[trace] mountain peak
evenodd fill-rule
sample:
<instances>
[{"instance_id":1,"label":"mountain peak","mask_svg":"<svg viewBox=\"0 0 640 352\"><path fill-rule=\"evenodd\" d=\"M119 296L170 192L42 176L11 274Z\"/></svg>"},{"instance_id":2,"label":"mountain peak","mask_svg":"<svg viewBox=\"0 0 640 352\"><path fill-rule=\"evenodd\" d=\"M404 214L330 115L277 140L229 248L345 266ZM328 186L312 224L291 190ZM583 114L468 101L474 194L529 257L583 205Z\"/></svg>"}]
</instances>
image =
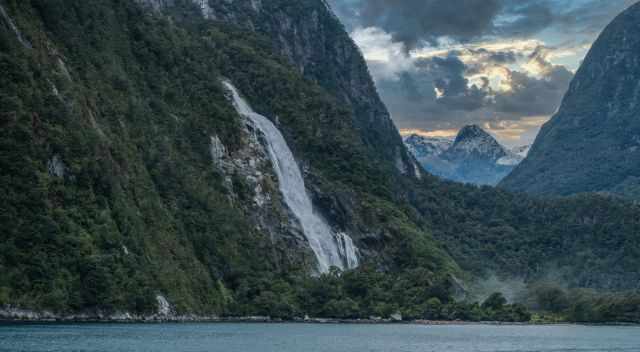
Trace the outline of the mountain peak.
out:
<instances>
[{"instance_id":1,"label":"mountain peak","mask_svg":"<svg viewBox=\"0 0 640 352\"><path fill-rule=\"evenodd\" d=\"M457 134L456 141L474 138L479 138L486 137L493 138L485 131L478 125L473 124L471 125L467 125L462 128Z\"/></svg>"},{"instance_id":2,"label":"mountain peak","mask_svg":"<svg viewBox=\"0 0 640 352\"><path fill-rule=\"evenodd\" d=\"M523 160L526 148L522 147L509 151L478 125L469 125L462 128L454 140L438 137L427 137L415 134L404 136L404 142L409 150L416 158L426 171L443 178L466 183L495 185L518 164Z\"/></svg>"},{"instance_id":3,"label":"mountain peak","mask_svg":"<svg viewBox=\"0 0 640 352\"><path fill-rule=\"evenodd\" d=\"M508 154L504 147L493 137L483 129L477 125L469 125L462 128L459 132L452 146L447 152L447 157L450 159L456 159L467 158L470 156L487 159L495 161L507 155Z\"/></svg>"}]
</instances>

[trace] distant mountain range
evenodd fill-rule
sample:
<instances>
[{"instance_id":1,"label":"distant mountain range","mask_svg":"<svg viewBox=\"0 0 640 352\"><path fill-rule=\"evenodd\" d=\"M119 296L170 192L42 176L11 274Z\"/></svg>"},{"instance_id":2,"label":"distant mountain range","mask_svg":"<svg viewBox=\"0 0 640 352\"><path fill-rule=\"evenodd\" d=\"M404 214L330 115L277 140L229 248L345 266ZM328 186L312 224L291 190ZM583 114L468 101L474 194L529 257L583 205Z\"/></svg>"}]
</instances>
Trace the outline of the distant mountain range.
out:
<instances>
[{"instance_id":1,"label":"distant mountain range","mask_svg":"<svg viewBox=\"0 0 640 352\"><path fill-rule=\"evenodd\" d=\"M494 138L480 127L476 125L469 125L461 129L454 140L438 137L428 137L412 134L404 137L404 143L420 163L426 171L443 178L455 181L480 185L495 185L513 170L527 155L530 146L521 146L510 150L503 146Z\"/></svg>"}]
</instances>

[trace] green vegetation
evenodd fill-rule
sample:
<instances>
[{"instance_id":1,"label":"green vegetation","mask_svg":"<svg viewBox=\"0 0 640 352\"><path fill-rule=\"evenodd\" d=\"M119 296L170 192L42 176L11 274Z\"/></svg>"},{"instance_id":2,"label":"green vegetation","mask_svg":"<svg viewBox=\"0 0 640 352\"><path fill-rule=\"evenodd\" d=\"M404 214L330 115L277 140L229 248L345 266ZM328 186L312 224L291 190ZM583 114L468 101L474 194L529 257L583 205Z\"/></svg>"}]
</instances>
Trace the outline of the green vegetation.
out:
<instances>
[{"instance_id":1,"label":"green vegetation","mask_svg":"<svg viewBox=\"0 0 640 352\"><path fill-rule=\"evenodd\" d=\"M501 186L509 190L526 192L539 195L571 195L586 192L599 192L612 194L627 199L640 200L640 140L637 135L640 130L638 84L640 73L638 54L640 50L640 38L637 24L640 19L640 5L636 3L628 8L607 26L593 45L577 72L557 114L542 129L526 160L501 182ZM616 61L611 61L610 57L617 57Z\"/></svg>"},{"instance_id":2,"label":"green vegetation","mask_svg":"<svg viewBox=\"0 0 640 352\"><path fill-rule=\"evenodd\" d=\"M234 307L233 315L258 315L286 319L306 316L345 319L367 319L375 317L388 319L397 314L401 315L403 319L416 320L422 319L431 320L492 321L520 322L529 321L531 315L523 305L509 305L502 295L497 293L489 297L483 304L455 301L450 277L443 275L437 275L425 269L406 270L401 273L391 275L365 267L342 273L336 270L316 278L305 277L288 282L282 281L263 280L255 286L243 286L237 290L244 293Z\"/></svg>"},{"instance_id":3,"label":"green vegetation","mask_svg":"<svg viewBox=\"0 0 640 352\"><path fill-rule=\"evenodd\" d=\"M203 21L190 1L179 1L167 16L145 12L132 0L6 0L2 3L34 49L22 48L11 29L0 27L0 303L58 312L107 311L154 312L158 293L167 297L180 313L239 315L268 315L285 319L303 316L346 318L389 317L397 313L411 319L528 321L531 315L523 305L509 305L499 293L480 303L461 301L458 282L489 273L538 279L557 271L573 286L618 289L638 280L640 211L637 206L595 196L578 197L561 201L537 200L490 189L445 183L425 175L422 182L402 175L393 164L398 153L393 144L373 143L384 128L361 125L377 107L349 106L339 94L337 76L366 75L366 66L356 57L350 58L354 73L330 60L331 70L306 71L304 77L284 58L274 53L272 39L225 23ZM350 232L363 252L363 266L357 270L311 277L309 252L294 245L296 236L285 232L287 217L278 209L263 210L279 220L265 225L255 218L251 192L240 175L225 175L213 166L209 149L211 136L218 136L231 154L243 148L242 124L219 84L220 77L230 78L259 112L274 117L302 165L317 206L340 228ZM557 292L547 292L543 309L565 317L587 316L613 320L623 314L631 299L584 298L597 310L590 313L564 305ZM330 34L346 36L339 25Z\"/></svg>"},{"instance_id":4,"label":"green vegetation","mask_svg":"<svg viewBox=\"0 0 640 352\"><path fill-rule=\"evenodd\" d=\"M623 323L640 323L640 296L637 292L615 293L604 293L587 289L563 289L552 283L544 283L531 286L527 299L534 310L540 313L532 320L542 322L561 322L602 323L612 322Z\"/></svg>"},{"instance_id":5,"label":"green vegetation","mask_svg":"<svg viewBox=\"0 0 640 352\"><path fill-rule=\"evenodd\" d=\"M242 146L241 123L219 84L220 77L230 77L260 112L277 117L296 154L303 155L322 201L332 202L339 196L359 205L343 221L342 226L373 228L384 233L384 239L371 244L380 255L372 263L396 273L413 266L444 275L459 270L449 257L391 199L393 165L381 162L363 143L352 124L351 113L323 89L300 76L284 59L272 53L270 42L252 32L203 21L189 2L175 8L171 18L144 12L135 2L110 0L70 1L34 0L30 2L8 1L4 5L34 49L22 48L11 31L0 26L0 103L3 133L0 139L1 200L0 303L65 312L89 310L153 312L156 294L165 294L180 313L242 314L271 308L270 292L277 292L278 300L295 294L312 266L307 253L289 246L287 237L273 237L256 229L243 182L235 175L231 191L224 186L224 176L213 167L209 151L210 136L218 135L231 153ZM239 195L240 202L230 201L230 191ZM52 172L57 159L60 170Z\"/></svg>"},{"instance_id":6,"label":"green vegetation","mask_svg":"<svg viewBox=\"0 0 640 352\"><path fill-rule=\"evenodd\" d=\"M524 195L510 193L487 187L473 187L427 179L422 187L416 187L413 202L436 238L445 244L447 250L461 267L479 277L495 274L503 278L524 278L528 283L549 279L564 283L570 287L585 287L604 290L635 290L640 276L637 263L640 253L640 206L611 197L596 195L583 195L560 199L538 199Z\"/></svg>"}]
</instances>

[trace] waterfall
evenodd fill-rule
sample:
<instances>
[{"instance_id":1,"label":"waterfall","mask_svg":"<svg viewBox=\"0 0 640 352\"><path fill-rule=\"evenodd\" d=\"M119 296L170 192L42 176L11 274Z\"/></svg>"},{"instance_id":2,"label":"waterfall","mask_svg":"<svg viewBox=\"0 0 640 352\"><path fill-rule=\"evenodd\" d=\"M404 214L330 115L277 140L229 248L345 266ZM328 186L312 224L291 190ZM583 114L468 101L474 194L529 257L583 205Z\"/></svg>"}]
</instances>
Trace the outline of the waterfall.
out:
<instances>
[{"instance_id":1,"label":"waterfall","mask_svg":"<svg viewBox=\"0 0 640 352\"><path fill-rule=\"evenodd\" d=\"M0 15L15 34L18 40L24 47L28 49L32 49L32 46L30 42L24 38L24 37L18 28L15 23L8 14L2 5L0 3Z\"/></svg>"},{"instance_id":2,"label":"waterfall","mask_svg":"<svg viewBox=\"0 0 640 352\"><path fill-rule=\"evenodd\" d=\"M224 81L224 86L231 92L234 106L239 114L249 119L262 134L267 142L266 147L275 172L278 178L280 191L286 204L299 221L310 246L318 260L318 269L321 273L325 273L333 266L343 269L355 268L359 265L355 247L351 238L346 233L335 233L322 217L314 211L312 202L307 192L301 172L290 149L281 133L269 119L253 111L249 105L240 95L235 87L229 82Z\"/></svg>"}]
</instances>

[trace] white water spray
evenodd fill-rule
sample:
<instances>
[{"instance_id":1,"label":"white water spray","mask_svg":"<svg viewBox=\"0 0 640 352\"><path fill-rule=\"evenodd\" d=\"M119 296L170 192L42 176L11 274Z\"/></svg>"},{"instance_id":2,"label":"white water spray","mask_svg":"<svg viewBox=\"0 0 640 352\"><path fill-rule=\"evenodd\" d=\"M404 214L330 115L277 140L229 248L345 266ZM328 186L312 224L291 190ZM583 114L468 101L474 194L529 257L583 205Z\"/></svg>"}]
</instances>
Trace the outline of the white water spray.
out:
<instances>
[{"instance_id":1,"label":"white water spray","mask_svg":"<svg viewBox=\"0 0 640 352\"><path fill-rule=\"evenodd\" d=\"M264 136L267 143L268 152L279 181L279 188L287 205L301 223L305 235L318 261L318 269L321 273L325 273L333 266L343 269L354 268L358 266L358 259L352 239L346 233L335 233L325 221L318 214L314 212L312 202L306 190L301 172L290 149L281 133L277 128L268 118L256 113L240 95L235 87L229 82L224 81L224 85L232 94L234 106L239 114L249 119Z\"/></svg>"}]
</instances>

